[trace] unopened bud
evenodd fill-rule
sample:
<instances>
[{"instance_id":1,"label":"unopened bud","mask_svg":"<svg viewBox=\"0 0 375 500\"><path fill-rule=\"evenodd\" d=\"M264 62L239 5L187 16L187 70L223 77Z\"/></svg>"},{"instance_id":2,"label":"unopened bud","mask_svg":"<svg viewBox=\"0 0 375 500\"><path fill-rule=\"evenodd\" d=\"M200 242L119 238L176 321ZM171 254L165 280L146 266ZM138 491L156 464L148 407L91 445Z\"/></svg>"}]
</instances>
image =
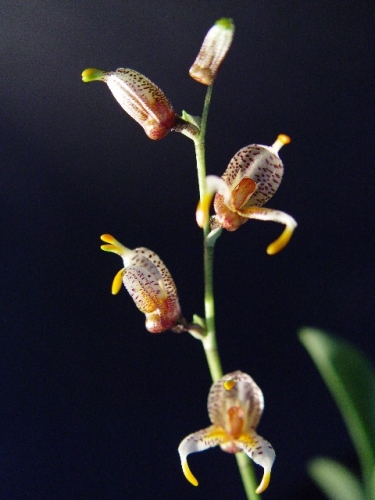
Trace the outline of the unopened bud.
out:
<instances>
[{"instance_id":1,"label":"unopened bud","mask_svg":"<svg viewBox=\"0 0 375 500\"><path fill-rule=\"evenodd\" d=\"M106 72L92 68L88 68L82 74L82 81L87 82L97 80L105 82L120 105L130 116L142 126L149 138L155 140L163 138L174 126L176 122L176 115L171 104L160 88L143 75L131 69L125 68L121 68L111 72Z\"/></svg>"},{"instance_id":2,"label":"unopened bud","mask_svg":"<svg viewBox=\"0 0 375 500\"><path fill-rule=\"evenodd\" d=\"M194 63L189 71L190 76L197 81L205 85L211 85L216 78L218 70L226 55L231 45L235 29L232 19L228 18L220 18L208 32L204 40L198 55Z\"/></svg>"}]
</instances>

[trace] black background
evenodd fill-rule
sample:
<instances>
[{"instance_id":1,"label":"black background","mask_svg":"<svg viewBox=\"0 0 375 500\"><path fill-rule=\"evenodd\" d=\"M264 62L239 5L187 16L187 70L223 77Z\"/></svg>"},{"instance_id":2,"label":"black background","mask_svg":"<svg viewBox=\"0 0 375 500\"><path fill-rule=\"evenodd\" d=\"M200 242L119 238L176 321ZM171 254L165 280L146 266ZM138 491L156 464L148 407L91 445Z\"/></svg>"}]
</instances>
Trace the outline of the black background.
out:
<instances>
[{"instance_id":1,"label":"black background","mask_svg":"<svg viewBox=\"0 0 375 500\"><path fill-rule=\"evenodd\" d=\"M144 319L124 290L114 298L110 292L111 280L121 265L119 257L101 252L99 235L108 231L128 247L147 246L159 254L176 280L184 315L203 314L202 293L201 233L193 219L198 196L193 146L187 138L174 133L155 143L121 110L103 83L82 84L80 73L89 66L109 70L127 66L145 74L163 89L177 111L200 115L206 88L189 78L188 71L209 28L218 17L231 16L237 25L234 42L215 84L207 134L208 173L221 175L234 152L250 143L271 144L279 133L289 134L294 141L280 152L286 168L283 184L268 206L292 214L300 224L289 246L279 255L269 258L264 249L280 232L280 225L250 221L237 232L223 234L217 244L215 271L218 340L225 372L240 369L251 374L264 391L266 407L258 432L272 443L277 453L271 484L263 499L322 498L306 476L306 462L318 454L331 456L356 469L354 452L337 410L296 334L301 325L321 327L354 342L374 359L373 323L374 291L373 224L374 156L374 3L369 1L163 1L35 1L3 0L0 9L1 100L0 113L1 314L0 499L245 499L233 457L216 449L191 456L189 462L201 485L194 489L182 475L176 447L184 436L209 424L205 403L211 382L200 343L187 334L152 335L144 329Z\"/></svg>"}]
</instances>

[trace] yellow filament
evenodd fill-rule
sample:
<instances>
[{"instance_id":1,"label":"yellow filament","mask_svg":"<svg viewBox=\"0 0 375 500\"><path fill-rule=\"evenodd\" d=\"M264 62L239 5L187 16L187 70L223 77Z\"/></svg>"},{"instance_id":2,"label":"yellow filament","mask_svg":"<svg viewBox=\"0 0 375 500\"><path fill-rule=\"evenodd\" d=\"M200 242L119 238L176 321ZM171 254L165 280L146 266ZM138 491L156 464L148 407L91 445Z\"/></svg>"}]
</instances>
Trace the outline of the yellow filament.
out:
<instances>
[{"instance_id":1,"label":"yellow filament","mask_svg":"<svg viewBox=\"0 0 375 500\"><path fill-rule=\"evenodd\" d=\"M266 251L268 255L273 255L281 251L289 242L291 238L294 231L294 227L287 226L284 230L282 234L272 243L268 246Z\"/></svg>"},{"instance_id":2,"label":"yellow filament","mask_svg":"<svg viewBox=\"0 0 375 500\"><path fill-rule=\"evenodd\" d=\"M118 294L121 288L122 284L122 277L125 270L123 267L115 276L112 285L112 294L114 295Z\"/></svg>"},{"instance_id":3,"label":"yellow filament","mask_svg":"<svg viewBox=\"0 0 375 500\"><path fill-rule=\"evenodd\" d=\"M260 484L255 491L256 494L260 494L264 492L267 488L269 484L271 475L270 471L264 471L263 477L262 480Z\"/></svg>"},{"instance_id":4,"label":"yellow filament","mask_svg":"<svg viewBox=\"0 0 375 500\"><path fill-rule=\"evenodd\" d=\"M289 144L291 142L291 138L288 135L284 134L279 134L277 138L277 140L283 144L284 145Z\"/></svg>"},{"instance_id":5,"label":"yellow filament","mask_svg":"<svg viewBox=\"0 0 375 500\"><path fill-rule=\"evenodd\" d=\"M187 461L182 462L182 466L183 472L186 478L192 485L197 486L198 486L199 483L198 482L194 475L192 473L188 465Z\"/></svg>"},{"instance_id":6,"label":"yellow filament","mask_svg":"<svg viewBox=\"0 0 375 500\"><path fill-rule=\"evenodd\" d=\"M228 391L229 391L233 388L235 384L235 380L232 379L230 380L225 381L223 385L224 385L224 388Z\"/></svg>"}]
</instances>

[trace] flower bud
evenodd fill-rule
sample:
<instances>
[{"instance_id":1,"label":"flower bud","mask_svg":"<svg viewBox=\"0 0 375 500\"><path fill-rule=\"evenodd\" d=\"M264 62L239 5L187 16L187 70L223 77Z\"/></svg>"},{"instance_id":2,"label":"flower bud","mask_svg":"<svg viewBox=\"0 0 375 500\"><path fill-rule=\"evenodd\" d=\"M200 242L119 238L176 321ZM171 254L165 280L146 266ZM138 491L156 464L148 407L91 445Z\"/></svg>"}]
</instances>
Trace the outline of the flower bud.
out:
<instances>
[{"instance_id":1,"label":"flower bud","mask_svg":"<svg viewBox=\"0 0 375 500\"><path fill-rule=\"evenodd\" d=\"M105 251L117 253L123 260L124 267L115 276L112 287L112 293L117 294L120 290L122 282L134 301L139 310L146 315L146 329L152 333L160 333L170 329L177 332L185 331L186 322L182 317L175 283L165 265L155 253L148 249L143 247L132 250L124 246L109 234L103 234L100 239L109 244L100 246Z\"/></svg>"},{"instance_id":2,"label":"flower bud","mask_svg":"<svg viewBox=\"0 0 375 500\"><path fill-rule=\"evenodd\" d=\"M82 81L87 82L98 80L106 83L117 101L124 110L136 121L143 127L149 138L156 140L163 138L174 126L176 122L176 115L170 103L160 88L143 75L131 69L125 68L120 68L112 72L107 72L92 68L89 68L82 72Z\"/></svg>"},{"instance_id":3,"label":"flower bud","mask_svg":"<svg viewBox=\"0 0 375 500\"><path fill-rule=\"evenodd\" d=\"M189 71L190 76L195 80L205 85L211 85L216 78L218 70L226 55L231 45L234 33L234 24L231 18L220 18L208 32L206 36L196 59Z\"/></svg>"}]
</instances>

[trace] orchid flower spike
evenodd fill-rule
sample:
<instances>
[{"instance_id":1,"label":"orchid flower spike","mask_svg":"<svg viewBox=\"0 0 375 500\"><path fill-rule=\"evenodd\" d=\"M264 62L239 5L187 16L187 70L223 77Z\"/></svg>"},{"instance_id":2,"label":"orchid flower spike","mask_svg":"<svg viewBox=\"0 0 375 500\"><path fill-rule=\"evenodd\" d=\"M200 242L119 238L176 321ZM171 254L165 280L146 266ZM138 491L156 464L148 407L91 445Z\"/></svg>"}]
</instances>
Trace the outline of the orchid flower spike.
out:
<instances>
[{"instance_id":1,"label":"orchid flower spike","mask_svg":"<svg viewBox=\"0 0 375 500\"><path fill-rule=\"evenodd\" d=\"M274 195L281 182L283 174L283 165L278 153L282 146L290 142L288 135L280 134L272 147L254 144L240 149L231 160L222 177L210 176L206 177L206 194L198 205L196 216L198 225L204 228L209 218L209 208L215 191L214 206L215 214L211 219L211 228L214 232L219 228L223 228L229 231L234 231L249 219L255 219L278 222L286 226L281 236L267 247L267 253L271 255L276 254L288 244L297 225L293 217L281 211L262 207L266 202Z\"/></svg>"},{"instance_id":2,"label":"orchid flower spike","mask_svg":"<svg viewBox=\"0 0 375 500\"><path fill-rule=\"evenodd\" d=\"M170 329L176 332L186 331L185 321L182 317L175 283L165 265L155 253L143 247L132 250L125 247L109 234L105 234L100 237L106 244L101 246L102 250L118 254L123 260L124 267L115 275L112 286L112 293L117 294L120 290L122 282L134 301L139 310L146 315L146 329L152 333L160 333Z\"/></svg>"},{"instance_id":3,"label":"orchid flower spike","mask_svg":"<svg viewBox=\"0 0 375 500\"><path fill-rule=\"evenodd\" d=\"M229 49L232 42L235 28L232 19L228 18L220 18L208 32L206 36L196 59L189 71L190 76L197 81L205 85L211 85L217 76L218 70L224 59Z\"/></svg>"},{"instance_id":4,"label":"orchid flower spike","mask_svg":"<svg viewBox=\"0 0 375 500\"><path fill-rule=\"evenodd\" d=\"M178 450L184 475L191 484L197 486L198 482L190 470L187 461L187 456L192 453L201 451L220 445L222 450L231 453L243 451L257 464L262 466L264 471L262 480L255 493L261 494L268 486L272 467L275 457L275 453L271 444L257 434L255 430L259 422L264 406L263 394L261 390L250 376L240 371L235 371L224 376L212 385L208 398L208 412L212 425L206 428L189 435L180 443Z\"/></svg>"},{"instance_id":5,"label":"orchid flower spike","mask_svg":"<svg viewBox=\"0 0 375 500\"><path fill-rule=\"evenodd\" d=\"M129 115L143 127L149 138L156 140L163 138L172 130L176 123L177 117L170 103L160 88L143 75L134 70L126 68L120 68L115 71L107 72L92 68L88 68L82 72L82 81L87 82L98 80L105 82L120 105Z\"/></svg>"}]
</instances>

